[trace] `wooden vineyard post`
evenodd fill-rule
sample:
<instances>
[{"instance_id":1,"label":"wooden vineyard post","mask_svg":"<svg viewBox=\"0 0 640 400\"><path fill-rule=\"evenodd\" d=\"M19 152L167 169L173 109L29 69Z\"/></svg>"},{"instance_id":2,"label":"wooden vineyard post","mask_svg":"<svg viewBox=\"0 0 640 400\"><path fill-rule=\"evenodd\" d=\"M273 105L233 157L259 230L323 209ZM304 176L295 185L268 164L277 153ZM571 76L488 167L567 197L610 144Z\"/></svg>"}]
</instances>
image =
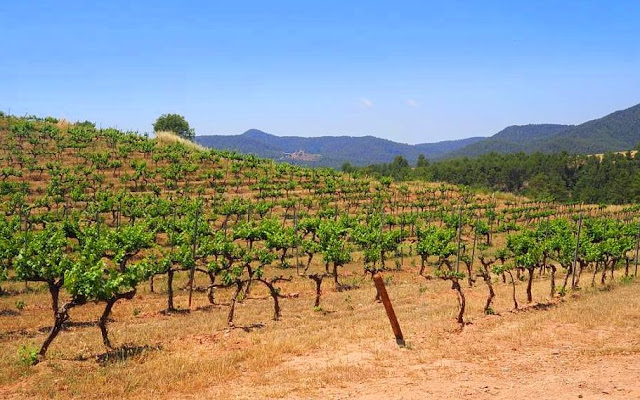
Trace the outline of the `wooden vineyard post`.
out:
<instances>
[{"instance_id":1,"label":"wooden vineyard post","mask_svg":"<svg viewBox=\"0 0 640 400\"><path fill-rule=\"evenodd\" d=\"M491 198L491 204L494 215L489 221L489 237L488 244L491 245L493 237L492 233L493 223L494 219L498 216L495 213L496 206L495 201L495 192L493 192Z\"/></svg>"},{"instance_id":2,"label":"wooden vineyard post","mask_svg":"<svg viewBox=\"0 0 640 400\"><path fill-rule=\"evenodd\" d=\"M404 255L403 248L402 243L403 245L404 231L404 219L401 224L400 238L400 242L399 247L401 260L400 263L400 267L403 268L404 266ZM404 218L404 215L401 217Z\"/></svg>"},{"instance_id":3,"label":"wooden vineyard post","mask_svg":"<svg viewBox=\"0 0 640 400\"><path fill-rule=\"evenodd\" d=\"M460 272L459 271L460 257L461 239L462 227L462 206L460 206L459 211L458 219L457 244L457 250L456 269L456 273Z\"/></svg>"},{"instance_id":4,"label":"wooden vineyard post","mask_svg":"<svg viewBox=\"0 0 640 400\"><path fill-rule=\"evenodd\" d=\"M378 272L372 276L379 295L384 306L396 339L396 342L399 346L404 347L405 343L403 335L399 324L390 300L382 277Z\"/></svg>"},{"instance_id":5,"label":"wooden vineyard post","mask_svg":"<svg viewBox=\"0 0 640 400\"><path fill-rule=\"evenodd\" d=\"M294 206L293 212L294 224L294 237L295 247L296 271L297 275L300 275L299 268L300 267L299 262L299 253L298 232L297 207L297 200Z\"/></svg>"},{"instance_id":6,"label":"wooden vineyard post","mask_svg":"<svg viewBox=\"0 0 640 400\"><path fill-rule=\"evenodd\" d=\"M639 220L638 231L638 232L636 236L636 242L635 255L634 262L635 266L634 271L634 277L636 277L638 272L638 265L639 259L638 259L640 247L640 222Z\"/></svg>"},{"instance_id":7,"label":"wooden vineyard post","mask_svg":"<svg viewBox=\"0 0 640 400\"><path fill-rule=\"evenodd\" d=\"M468 280L470 285L471 285L472 281L473 283L471 274L472 274L475 255L477 243L477 227L479 219L479 214L476 218L476 222L472 229L473 229L474 235L472 249L471 260L470 258L469 275Z\"/></svg>"},{"instance_id":8,"label":"wooden vineyard post","mask_svg":"<svg viewBox=\"0 0 640 400\"><path fill-rule=\"evenodd\" d=\"M189 282L189 291L188 306L191 310L192 301L193 287L194 282L196 265L195 264L196 253L197 243L198 225L198 221L200 209L200 204L199 202L195 211L194 222L194 228L192 240L192 246L191 250L192 264L190 271Z\"/></svg>"},{"instance_id":9,"label":"wooden vineyard post","mask_svg":"<svg viewBox=\"0 0 640 400\"><path fill-rule=\"evenodd\" d=\"M578 224L578 228L576 240L576 247L575 249L572 270L572 290L576 289L575 284L576 286L575 274L576 276L577 259L579 248L580 242L579 244L580 239L581 229L583 220L582 219L582 215L580 212Z\"/></svg>"}]
</instances>

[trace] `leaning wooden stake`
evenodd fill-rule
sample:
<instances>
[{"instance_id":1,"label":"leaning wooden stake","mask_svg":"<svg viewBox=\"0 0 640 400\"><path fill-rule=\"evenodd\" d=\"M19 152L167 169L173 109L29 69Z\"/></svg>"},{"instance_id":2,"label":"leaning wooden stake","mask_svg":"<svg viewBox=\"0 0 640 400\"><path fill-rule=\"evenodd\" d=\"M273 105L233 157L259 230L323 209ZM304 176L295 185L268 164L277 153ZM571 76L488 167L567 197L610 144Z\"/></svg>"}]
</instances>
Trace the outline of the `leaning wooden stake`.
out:
<instances>
[{"instance_id":1,"label":"leaning wooden stake","mask_svg":"<svg viewBox=\"0 0 640 400\"><path fill-rule=\"evenodd\" d=\"M580 213L579 218L578 224L578 228L576 240L576 245L572 267L572 289L575 290L576 288L576 274L577 260L580 242L580 238L582 223L583 222L582 217L582 213Z\"/></svg>"},{"instance_id":2,"label":"leaning wooden stake","mask_svg":"<svg viewBox=\"0 0 640 400\"><path fill-rule=\"evenodd\" d=\"M300 275L299 266L300 268L299 257L298 229L297 212L297 202L296 204L295 202L293 211L294 223L294 235L295 251L296 269L297 275Z\"/></svg>"},{"instance_id":3,"label":"leaning wooden stake","mask_svg":"<svg viewBox=\"0 0 640 400\"><path fill-rule=\"evenodd\" d=\"M193 233L191 254L192 260L192 265L190 270L189 283L189 291L188 306L191 310L192 301L193 287L195 275L195 266L196 268L195 262L197 243L198 225L198 221L200 209L199 203L195 211L194 225L194 229Z\"/></svg>"},{"instance_id":4,"label":"leaning wooden stake","mask_svg":"<svg viewBox=\"0 0 640 400\"><path fill-rule=\"evenodd\" d=\"M462 224L462 206L460 206L459 209L458 221L457 242L457 250L456 269L456 273L460 272L459 271L460 257L461 242Z\"/></svg>"},{"instance_id":5,"label":"leaning wooden stake","mask_svg":"<svg viewBox=\"0 0 640 400\"><path fill-rule=\"evenodd\" d=\"M405 343L402 332L390 300L384 284L382 276L378 273L373 275L373 278L376 288L384 306L389 319L398 345L404 347Z\"/></svg>"},{"instance_id":6,"label":"leaning wooden stake","mask_svg":"<svg viewBox=\"0 0 640 400\"><path fill-rule=\"evenodd\" d=\"M635 255L634 262L635 266L634 277L636 277L638 272L638 267L639 259L638 259L640 247L640 222L638 232L636 238L636 242Z\"/></svg>"}]
</instances>

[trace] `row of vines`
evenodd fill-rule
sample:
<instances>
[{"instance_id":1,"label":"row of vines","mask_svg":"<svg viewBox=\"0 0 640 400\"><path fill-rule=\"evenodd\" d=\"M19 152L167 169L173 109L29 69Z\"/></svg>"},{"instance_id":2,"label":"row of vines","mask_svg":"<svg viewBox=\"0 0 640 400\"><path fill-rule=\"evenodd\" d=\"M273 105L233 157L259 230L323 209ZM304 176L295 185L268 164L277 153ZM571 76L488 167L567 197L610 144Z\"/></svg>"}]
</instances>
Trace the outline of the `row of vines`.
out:
<instances>
[{"instance_id":1,"label":"row of vines","mask_svg":"<svg viewBox=\"0 0 640 400\"><path fill-rule=\"evenodd\" d=\"M282 282L306 279L316 292L309 306L320 307L323 284L335 290L349 290L340 273L346 265L356 263L366 276L383 270L390 274L407 268L406 259L419 259L416 275L450 281L459 298L458 324L465 325L466 288L484 284L487 294L483 311L493 314L494 284L511 285L514 309L519 308L516 295L516 281L526 282L527 302L533 302L532 283L539 276L548 277L550 298L561 296L584 285L607 284L618 273L629 279L638 273L638 207L611 207L530 202L503 194L489 195L446 184L395 184L386 178L378 181L356 174L344 174L328 169L308 169L226 151L196 149L181 143L166 143L137 134L110 129L97 129L90 123L71 124L52 119L0 117L0 212L0 294L12 295L2 288L3 282L37 282L49 289L52 326L38 353L41 360L69 319L71 310L93 302L104 305L98 323L105 347L113 348L107 331L112 310L118 301L134 299L140 285L148 283L154 292L154 280L161 276L166 280L166 312L177 312L174 296L176 274L188 275L190 298L196 279L206 278L206 301L215 305L218 291L230 292L230 301L226 307L228 325L233 326L237 303L243 301L257 285L265 288L273 304L273 319L281 318Z\"/></svg>"}]
</instances>

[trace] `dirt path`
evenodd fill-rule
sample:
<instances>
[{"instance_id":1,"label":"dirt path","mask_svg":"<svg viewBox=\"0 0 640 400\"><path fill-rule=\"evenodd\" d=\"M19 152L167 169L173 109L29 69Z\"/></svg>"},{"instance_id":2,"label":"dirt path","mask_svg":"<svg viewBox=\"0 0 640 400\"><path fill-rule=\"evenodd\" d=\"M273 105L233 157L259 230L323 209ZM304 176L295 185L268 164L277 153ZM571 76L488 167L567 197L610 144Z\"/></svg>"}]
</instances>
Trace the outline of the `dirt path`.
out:
<instances>
[{"instance_id":1,"label":"dirt path","mask_svg":"<svg viewBox=\"0 0 640 400\"><path fill-rule=\"evenodd\" d=\"M473 307L465 316L469 324L461 330L455 321L457 299L446 283L424 293L418 291L415 284L399 281L389 286L407 342L407 348L399 348L394 341L383 307L373 301L375 294L372 287L345 293L329 292L324 300L325 313L313 311L304 303L285 300L287 312L281 321L250 325L269 316L272 308L266 302L240 304L240 322L235 330L227 327L224 313L211 311L169 316L131 317L135 304L123 303L111 328L117 338L133 338L133 343L161 345L162 350L146 352L138 356L104 365L94 362L95 357L104 351L99 342L99 334L94 327L77 327L65 332L57 352L48 360L34 367L14 367L14 380L0 367L0 376L8 383L0 387L0 399L37 399L45 397L107 399L125 398L150 399L419 399L640 399L640 282L580 291L563 298L545 299L546 282L540 282L536 298L544 300L517 312L510 312L509 287L500 287L496 310L502 315L489 317L482 313L484 288L467 289L467 297ZM17 339L0 343L10 358L20 343ZM145 304L150 309L159 309L158 303ZM89 355L87 359L78 359L79 354ZM154 298L146 295L144 301L150 302ZM92 320L88 313L81 320Z\"/></svg>"},{"instance_id":2,"label":"dirt path","mask_svg":"<svg viewBox=\"0 0 640 400\"><path fill-rule=\"evenodd\" d=\"M585 308L591 306L590 301L586 303L560 304L548 310L533 310L485 318L459 332L448 333L435 344L429 336L413 337L406 349L398 349L393 341L381 342L370 341L354 343L345 349L300 355L274 366L268 373L257 376L247 376L235 383L230 392L211 392L222 397L249 398L264 397L302 399L509 399L519 398L560 399L640 399L640 341L636 326L640 315L630 304L611 312L633 315L627 326L610 326L605 319L585 328L580 322L566 322L567 314L579 319Z\"/></svg>"},{"instance_id":3,"label":"dirt path","mask_svg":"<svg viewBox=\"0 0 640 400\"><path fill-rule=\"evenodd\" d=\"M444 359L430 364L419 364L409 365L386 372L387 376L380 380L374 380L364 383L349 383L340 388L328 388L317 392L317 398L348 399L449 399L454 398L477 399L512 399L516 398L563 399L640 399L640 384L638 378L640 371L640 355L635 355L606 357L586 363L581 360L563 361L551 352L544 353L540 352L520 355L513 358L498 361L489 367L485 365L448 359ZM536 371L528 371L529 367L534 367Z\"/></svg>"}]
</instances>

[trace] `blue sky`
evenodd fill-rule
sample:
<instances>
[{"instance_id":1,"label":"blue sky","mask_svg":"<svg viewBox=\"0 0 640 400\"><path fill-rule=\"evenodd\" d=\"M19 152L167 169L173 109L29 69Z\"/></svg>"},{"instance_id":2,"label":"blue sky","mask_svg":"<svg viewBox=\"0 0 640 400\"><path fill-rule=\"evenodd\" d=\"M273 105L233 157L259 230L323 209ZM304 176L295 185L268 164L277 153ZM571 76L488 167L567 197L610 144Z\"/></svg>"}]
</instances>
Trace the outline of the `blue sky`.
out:
<instances>
[{"instance_id":1,"label":"blue sky","mask_svg":"<svg viewBox=\"0 0 640 400\"><path fill-rule=\"evenodd\" d=\"M176 112L184 115L198 134L237 134L254 127L277 135L373 135L403 142L418 143L492 134L508 125L534 123L579 123L640 103L640 1L414 1L227 1L223 2L107 1L6 1L0 2L0 110L17 114L53 115L74 120L88 120L126 130L151 131L151 124L161 113Z\"/></svg>"}]
</instances>

